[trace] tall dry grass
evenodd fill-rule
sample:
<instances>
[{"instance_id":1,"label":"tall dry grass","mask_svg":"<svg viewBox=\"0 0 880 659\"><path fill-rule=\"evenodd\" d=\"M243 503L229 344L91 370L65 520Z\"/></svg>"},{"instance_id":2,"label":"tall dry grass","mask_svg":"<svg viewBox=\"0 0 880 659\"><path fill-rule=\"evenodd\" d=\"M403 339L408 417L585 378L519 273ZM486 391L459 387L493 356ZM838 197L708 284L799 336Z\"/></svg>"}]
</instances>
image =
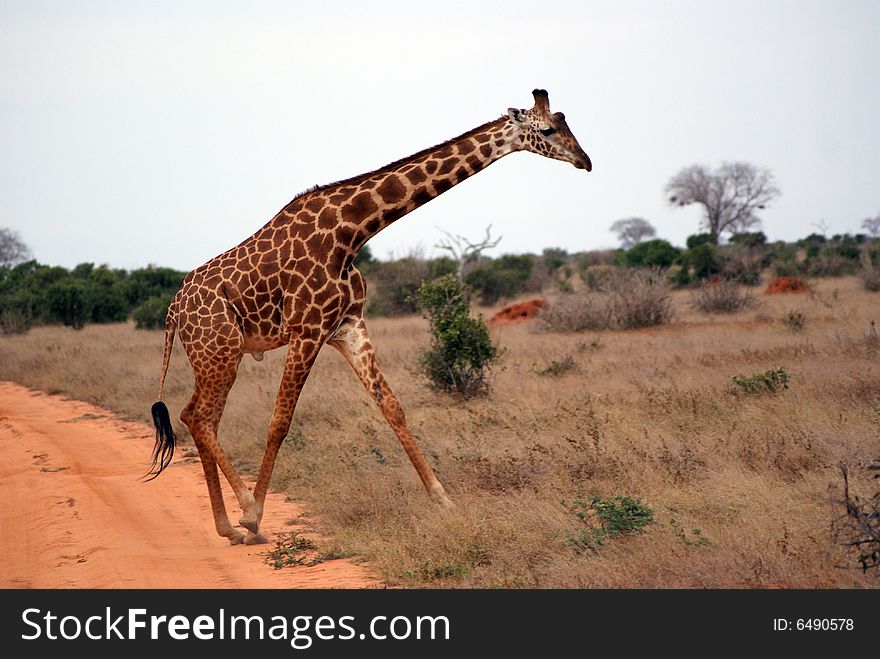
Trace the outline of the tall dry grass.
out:
<instances>
[{"instance_id":1,"label":"tall dry grass","mask_svg":"<svg viewBox=\"0 0 880 659\"><path fill-rule=\"evenodd\" d=\"M854 277L821 282L819 296L796 296L799 309L810 319L802 333L794 335L777 320L793 304L792 295L767 296L762 309L709 318L690 308L688 293L672 293L676 322L650 329L578 333L534 333L526 326L503 326L492 331L505 353L488 399L462 402L436 394L414 375L419 348L428 343L426 322L419 318L373 319L368 322L383 370L404 404L412 428L458 508L446 514L430 502L394 436L346 364L332 349L325 347L305 387L288 441L281 452L272 485L307 503L315 527L334 537L335 550L352 553L370 562L379 575L396 585L446 587L877 587L878 575L835 566L848 560L830 536L831 521L842 513L839 463L862 465L880 455L880 346L865 337L871 320L880 315L880 300ZM127 417L147 420L161 366L162 334L120 326L90 326L80 331L52 327L0 339L0 377L101 404ZM277 350L260 363L245 357L219 430L222 443L240 469L251 473L258 467L284 354ZM655 522L641 533L618 537L588 552L569 542L580 523L561 502L594 495L635 497L653 509ZM731 378L782 366L792 375L791 388L781 394L747 397L731 392ZM186 401L192 379L183 351L176 347L166 386L166 401L175 417ZM537 375L538 367L569 357L578 365L555 377Z\"/></svg>"}]
</instances>

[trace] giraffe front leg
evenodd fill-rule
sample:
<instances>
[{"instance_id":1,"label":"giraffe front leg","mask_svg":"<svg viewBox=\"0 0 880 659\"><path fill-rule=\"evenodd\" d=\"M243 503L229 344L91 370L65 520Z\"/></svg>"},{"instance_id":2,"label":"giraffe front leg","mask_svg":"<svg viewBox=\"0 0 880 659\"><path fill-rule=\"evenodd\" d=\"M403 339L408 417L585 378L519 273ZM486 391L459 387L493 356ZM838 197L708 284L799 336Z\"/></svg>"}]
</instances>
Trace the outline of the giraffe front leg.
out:
<instances>
[{"instance_id":1,"label":"giraffe front leg","mask_svg":"<svg viewBox=\"0 0 880 659\"><path fill-rule=\"evenodd\" d=\"M293 338L289 344L284 369L268 431L266 448L254 492L255 504L253 508L253 515L243 517L239 523L250 531L245 539L245 544L255 544L267 541L258 531L270 482L279 449L289 430L298 398L319 350L318 341L304 341L299 338Z\"/></svg>"},{"instance_id":2,"label":"giraffe front leg","mask_svg":"<svg viewBox=\"0 0 880 659\"><path fill-rule=\"evenodd\" d=\"M360 319L345 322L329 342L333 347L337 349L350 364L361 381L398 437L430 497L437 503L446 508L455 507L419 449L406 421L405 414L396 396L388 385L379 368L372 345L368 336L364 320Z\"/></svg>"}]
</instances>

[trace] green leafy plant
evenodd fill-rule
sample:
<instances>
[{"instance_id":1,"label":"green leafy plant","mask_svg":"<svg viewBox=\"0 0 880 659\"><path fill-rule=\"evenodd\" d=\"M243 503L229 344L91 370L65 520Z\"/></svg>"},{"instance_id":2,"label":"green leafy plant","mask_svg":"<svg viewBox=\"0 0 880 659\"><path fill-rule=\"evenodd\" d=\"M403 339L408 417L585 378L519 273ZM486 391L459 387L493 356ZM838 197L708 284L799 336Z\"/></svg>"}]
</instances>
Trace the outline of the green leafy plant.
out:
<instances>
[{"instance_id":1,"label":"green leafy plant","mask_svg":"<svg viewBox=\"0 0 880 659\"><path fill-rule=\"evenodd\" d=\"M313 566L323 562L324 558L318 552L318 548L312 541L300 536L294 531L286 535L282 534L276 541L275 548L267 553L267 562L277 570L292 565Z\"/></svg>"},{"instance_id":2,"label":"green leafy plant","mask_svg":"<svg viewBox=\"0 0 880 659\"><path fill-rule=\"evenodd\" d=\"M581 524L577 532L569 538L569 543L577 549L590 549L594 550L609 538L641 531L643 527L654 522L654 511L637 500L627 496L602 497L596 494L585 500L576 499L569 504L562 502L563 507L575 515Z\"/></svg>"},{"instance_id":3,"label":"green leafy plant","mask_svg":"<svg viewBox=\"0 0 880 659\"><path fill-rule=\"evenodd\" d=\"M661 239L655 239L636 244L628 250L620 254L619 260L620 264L630 267L647 267L668 268L677 260L680 254L680 250L672 245L668 241Z\"/></svg>"},{"instance_id":4,"label":"green leafy plant","mask_svg":"<svg viewBox=\"0 0 880 659\"><path fill-rule=\"evenodd\" d=\"M424 283L416 292L414 297L418 306L430 323L431 345L422 351L419 358L419 368L434 387L447 393L467 398L485 394L488 387L487 379L489 370L498 357L498 352L490 337L488 329L481 316L472 317L464 290L460 282L451 274L431 282Z\"/></svg>"},{"instance_id":5,"label":"green leafy plant","mask_svg":"<svg viewBox=\"0 0 880 659\"><path fill-rule=\"evenodd\" d=\"M783 366L778 368L769 370L763 373L757 373L750 376L733 376L732 381L738 391L751 395L755 395L763 393L776 393L789 388L790 375Z\"/></svg>"},{"instance_id":6,"label":"green leafy plant","mask_svg":"<svg viewBox=\"0 0 880 659\"><path fill-rule=\"evenodd\" d=\"M513 255L507 254L493 260L487 261L470 271L465 278L466 283L479 296L481 305L491 305L497 303L500 299L513 297L524 290L524 286L532 273L534 262L534 257L530 255Z\"/></svg>"},{"instance_id":7,"label":"green leafy plant","mask_svg":"<svg viewBox=\"0 0 880 659\"><path fill-rule=\"evenodd\" d=\"M172 298L161 295L157 295L147 299L134 309L132 316L135 322L136 329L164 329L168 310Z\"/></svg>"}]
</instances>

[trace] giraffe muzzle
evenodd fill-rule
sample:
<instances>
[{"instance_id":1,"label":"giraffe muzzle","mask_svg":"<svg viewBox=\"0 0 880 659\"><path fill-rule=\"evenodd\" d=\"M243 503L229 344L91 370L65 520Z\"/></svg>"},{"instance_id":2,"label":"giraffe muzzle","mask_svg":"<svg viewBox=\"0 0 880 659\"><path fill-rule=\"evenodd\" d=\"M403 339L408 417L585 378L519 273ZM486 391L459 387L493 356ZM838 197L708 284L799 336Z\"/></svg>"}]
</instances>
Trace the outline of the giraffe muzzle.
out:
<instances>
[{"instance_id":1,"label":"giraffe muzzle","mask_svg":"<svg viewBox=\"0 0 880 659\"><path fill-rule=\"evenodd\" d=\"M582 153L582 156L574 163L575 167L579 169L583 169L589 172L592 170L592 165L591 161L589 157L586 153Z\"/></svg>"}]
</instances>

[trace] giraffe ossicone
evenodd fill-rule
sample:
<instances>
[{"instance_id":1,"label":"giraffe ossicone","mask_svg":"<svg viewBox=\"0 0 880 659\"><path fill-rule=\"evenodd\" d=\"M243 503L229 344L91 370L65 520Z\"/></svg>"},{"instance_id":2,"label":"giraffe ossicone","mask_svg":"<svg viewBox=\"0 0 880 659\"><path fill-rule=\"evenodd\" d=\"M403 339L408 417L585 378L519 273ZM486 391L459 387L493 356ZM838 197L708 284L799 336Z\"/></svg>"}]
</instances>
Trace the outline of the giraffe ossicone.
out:
<instances>
[{"instance_id":1,"label":"giraffe ossicone","mask_svg":"<svg viewBox=\"0 0 880 659\"><path fill-rule=\"evenodd\" d=\"M264 542L258 528L279 447L287 434L300 392L322 345L329 343L347 360L398 437L430 497L445 507L453 505L417 446L399 402L380 371L364 320L365 282L352 263L359 249L382 229L513 151L529 151L591 171L592 163L571 132L562 113L550 113L547 91L533 90L534 105L530 110L510 108L505 115L445 142L366 174L307 190L296 197L255 234L189 273L170 305L166 319L165 344L158 399L152 408L156 437L149 476L154 479L172 460L175 438L167 408L161 400L175 334L180 337L195 376L194 392L179 416L192 434L203 466L217 532L232 544ZM268 431L266 448L254 492L250 492L217 441L217 431L226 400L245 352L261 361L264 351L288 346L282 377ZM223 503L218 466L231 486L243 511L239 524L249 531L246 537L231 524Z\"/></svg>"}]
</instances>

